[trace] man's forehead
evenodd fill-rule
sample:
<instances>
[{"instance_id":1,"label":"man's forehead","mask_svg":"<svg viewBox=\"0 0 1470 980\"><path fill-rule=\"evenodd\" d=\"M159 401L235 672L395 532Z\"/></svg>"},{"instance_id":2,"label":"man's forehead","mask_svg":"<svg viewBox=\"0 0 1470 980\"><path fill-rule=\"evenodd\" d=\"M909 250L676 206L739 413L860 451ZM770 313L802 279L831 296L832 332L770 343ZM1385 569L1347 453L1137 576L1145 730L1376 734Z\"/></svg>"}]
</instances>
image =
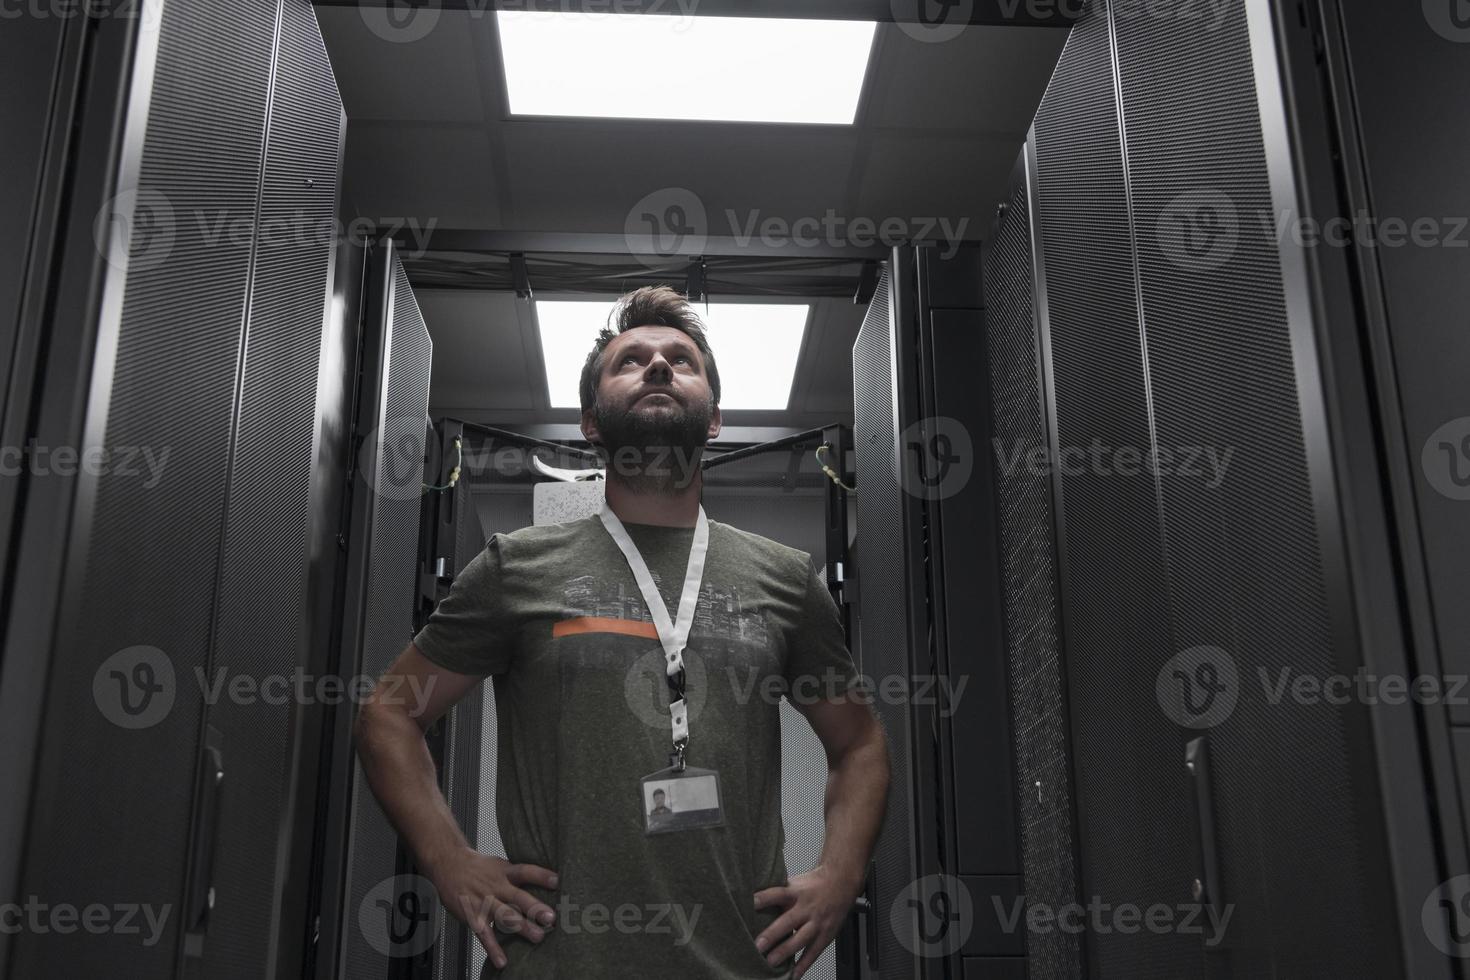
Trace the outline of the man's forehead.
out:
<instances>
[{"instance_id":1,"label":"man's forehead","mask_svg":"<svg viewBox=\"0 0 1470 980\"><path fill-rule=\"evenodd\" d=\"M676 328L663 325L641 325L619 333L609 344L610 349L619 349L628 346L645 344L686 348L690 350L698 350L686 333Z\"/></svg>"}]
</instances>

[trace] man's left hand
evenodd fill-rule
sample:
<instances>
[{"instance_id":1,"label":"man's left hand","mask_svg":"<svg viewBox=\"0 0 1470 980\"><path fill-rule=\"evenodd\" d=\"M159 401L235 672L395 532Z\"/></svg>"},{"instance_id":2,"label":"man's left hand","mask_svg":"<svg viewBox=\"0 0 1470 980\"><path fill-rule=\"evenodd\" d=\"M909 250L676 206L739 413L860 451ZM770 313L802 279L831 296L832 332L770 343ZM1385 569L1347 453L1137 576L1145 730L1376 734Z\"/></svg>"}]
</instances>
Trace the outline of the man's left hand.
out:
<instances>
[{"instance_id":1,"label":"man's left hand","mask_svg":"<svg viewBox=\"0 0 1470 980\"><path fill-rule=\"evenodd\" d=\"M783 962L800 950L804 951L792 974L792 980L799 980L833 940L848 915L861 888L840 880L829 870L819 865L810 872L790 877L788 885L763 889L755 894L755 909L778 907L786 910L757 937L756 946L772 967Z\"/></svg>"}]
</instances>

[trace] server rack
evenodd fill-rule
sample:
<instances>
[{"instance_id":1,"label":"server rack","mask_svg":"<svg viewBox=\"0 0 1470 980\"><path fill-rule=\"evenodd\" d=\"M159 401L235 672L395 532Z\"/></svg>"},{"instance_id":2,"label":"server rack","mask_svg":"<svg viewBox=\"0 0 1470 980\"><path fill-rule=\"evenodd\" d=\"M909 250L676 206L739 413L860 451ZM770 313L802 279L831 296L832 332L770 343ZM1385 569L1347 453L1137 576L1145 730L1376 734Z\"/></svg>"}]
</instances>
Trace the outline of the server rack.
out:
<instances>
[{"instance_id":1,"label":"server rack","mask_svg":"<svg viewBox=\"0 0 1470 980\"><path fill-rule=\"evenodd\" d=\"M1454 975L1456 900L1465 852L1452 705L1266 697L1265 677L1411 676L1452 672L1457 644L1433 598L1451 593L1464 568L1429 553L1462 540L1442 519L1447 497L1434 478L1454 475L1454 442L1445 469L1413 465L1412 448L1433 449L1435 420L1464 408L1464 392L1415 356L1394 361L1406 343L1426 345L1452 364L1464 356L1449 313L1464 287L1449 252L1387 253L1356 237L1333 248L1298 239L1298 222L1320 228L1387 200L1408 201L1431 163L1384 144L1386 106L1414 104L1385 60L1385 36L1417 55L1442 84L1465 67L1462 53L1414 9L1249 0L1226 5L1212 32L1123 4L1092 3L1074 30L1036 118L995 235L991 296L998 421L1045 443L1046 484L1015 485L1007 561L1030 559L1057 611L1038 635L1008 635L1013 663L1028 658L1046 675L1038 716L1054 720L1017 740L1019 771L1048 756L1069 783L1054 801L1072 814L1070 842L1055 807L1023 809L1026 889L1051 902L1159 905L1196 916L1205 929L1087 929L1070 943L1055 934L1028 933L1034 976ZM1165 466L1165 452L1212 448L1235 453L1235 471L1203 475ZM1142 468L1066 467L1065 453L1100 444L1154 460ZM1016 712L1035 706L1039 687L1013 678ZM1028 551L1026 525L1044 547ZM1454 136L1440 150L1465 150Z\"/></svg>"},{"instance_id":2,"label":"server rack","mask_svg":"<svg viewBox=\"0 0 1470 980\"><path fill-rule=\"evenodd\" d=\"M5 893L78 908L125 904L172 911L145 944L135 930L4 933L0 963L17 975L119 971L126 975L248 975L294 968L296 925L281 916L300 899L285 858L298 844L278 814L292 805L290 773L304 746L293 736L302 706L216 696L207 685L221 674L260 682L290 675L302 665L309 640L303 603L312 543L327 520L310 472L319 443L318 375L334 249L332 235L345 119L308 2L138 6L16 23L5 44L37 45L17 65L52 57L26 85L48 118L42 155L20 199L32 208L17 330L7 312L7 444L72 448L78 463L4 482L6 637L0 700L4 703L7 847L0 868ZM282 208L300 209L311 230L285 237L264 230ZM247 235L206 235L207 219L250 229ZM280 497L265 511L254 492L267 482ZM237 55L223 68L212 52L223 40ZM121 848L116 825L145 829ZM240 603L241 585L255 590L253 607Z\"/></svg>"}]
</instances>

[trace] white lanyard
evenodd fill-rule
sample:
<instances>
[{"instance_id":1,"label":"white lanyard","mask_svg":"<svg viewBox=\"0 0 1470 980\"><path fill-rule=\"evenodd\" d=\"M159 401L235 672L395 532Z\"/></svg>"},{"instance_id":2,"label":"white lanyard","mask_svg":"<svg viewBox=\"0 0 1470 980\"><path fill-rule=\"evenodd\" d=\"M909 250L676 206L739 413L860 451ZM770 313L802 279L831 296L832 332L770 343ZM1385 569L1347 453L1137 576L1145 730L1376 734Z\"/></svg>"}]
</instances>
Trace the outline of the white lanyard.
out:
<instances>
[{"instance_id":1,"label":"white lanyard","mask_svg":"<svg viewBox=\"0 0 1470 980\"><path fill-rule=\"evenodd\" d=\"M676 767L683 769L683 748L689 737L686 703L682 691L683 653L692 624L708 548L708 523L702 504L699 509L676 621L670 622L666 605L642 557L619 518L604 500L600 514L603 525L624 554L650 612L666 657L666 673L679 696L670 703L672 739L677 758ZM677 687L673 682L675 677L680 679Z\"/></svg>"}]
</instances>

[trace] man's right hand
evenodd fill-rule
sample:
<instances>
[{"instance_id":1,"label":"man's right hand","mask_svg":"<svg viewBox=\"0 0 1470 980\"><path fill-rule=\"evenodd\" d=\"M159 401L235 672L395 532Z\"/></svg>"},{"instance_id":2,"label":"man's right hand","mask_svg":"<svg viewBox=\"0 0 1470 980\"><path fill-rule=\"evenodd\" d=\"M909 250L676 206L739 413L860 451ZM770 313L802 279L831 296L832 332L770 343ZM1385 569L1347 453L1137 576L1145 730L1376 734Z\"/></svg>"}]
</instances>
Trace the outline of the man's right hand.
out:
<instances>
[{"instance_id":1,"label":"man's right hand","mask_svg":"<svg viewBox=\"0 0 1470 980\"><path fill-rule=\"evenodd\" d=\"M555 919L555 911L548 905L524 890L522 886L535 885L550 889L557 887L557 877L553 871L533 864L517 864L500 857L485 855L468 848L439 866L430 877L446 908L469 927L480 940L488 956L498 969L504 969L506 959L495 934L495 927L539 943Z\"/></svg>"}]
</instances>

